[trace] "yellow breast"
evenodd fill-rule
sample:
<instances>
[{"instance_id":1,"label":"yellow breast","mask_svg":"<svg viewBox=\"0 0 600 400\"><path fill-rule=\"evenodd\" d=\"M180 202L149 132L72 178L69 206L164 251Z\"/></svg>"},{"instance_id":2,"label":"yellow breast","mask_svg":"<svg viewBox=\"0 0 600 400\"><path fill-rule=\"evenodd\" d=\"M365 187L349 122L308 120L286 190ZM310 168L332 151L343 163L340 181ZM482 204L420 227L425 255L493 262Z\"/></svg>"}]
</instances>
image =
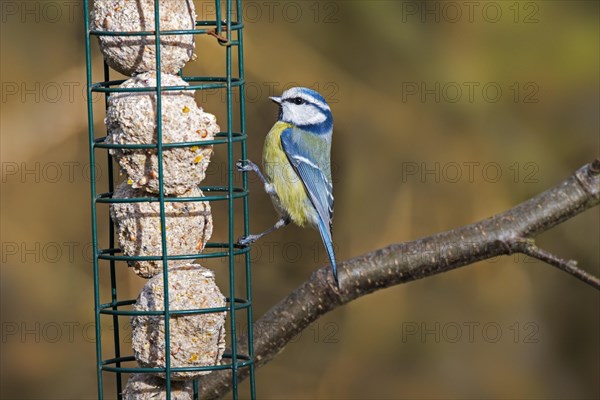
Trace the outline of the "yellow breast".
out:
<instances>
[{"instance_id":1,"label":"yellow breast","mask_svg":"<svg viewBox=\"0 0 600 400\"><path fill-rule=\"evenodd\" d=\"M274 189L278 196L280 204L275 204L281 211L288 215L294 223L300 226L304 226L308 223L314 224L316 215L308 197L304 186L300 178L294 170L282 148L280 137L282 132L293 125L283 122L277 122L270 131L266 138L263 151L263 165L265 174L269 182L273 184Z\"/></svg>"}]
</instances>

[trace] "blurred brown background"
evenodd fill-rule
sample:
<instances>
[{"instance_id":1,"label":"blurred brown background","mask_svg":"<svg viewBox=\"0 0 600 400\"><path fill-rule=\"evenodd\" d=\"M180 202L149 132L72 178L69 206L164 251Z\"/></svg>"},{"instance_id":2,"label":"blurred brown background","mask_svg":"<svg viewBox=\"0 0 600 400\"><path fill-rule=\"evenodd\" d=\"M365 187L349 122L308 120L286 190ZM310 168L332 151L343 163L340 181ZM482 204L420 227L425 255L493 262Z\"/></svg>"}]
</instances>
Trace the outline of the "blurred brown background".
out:
<instances>
[{"instance_id":1,"label":"blurred brown background","mask_svg":"<svg viewBox=\"0 0 600 400\"><path fill-rule=\"evenodd\" d=\"M335 121L333 158L336 204L334 233L339 259L349 258L394 242L406 241L473 222L508 208L558 183L599 154L599 3L594 1L478 2L314 1L246 2L245 54L248 86L247 111L250 159L260 160L263 138L275 119L277 110L267 97L297 84L318 89L332 105ZM600 397L599 293L555 269L520 255L483 262L449 273L371 294L320 319L256 376L259 399L456 398L596 398ZM2 398L93 399L96 394L92 267L90 261L90 204L82 5L75 1L1 1L1 126ZM317 267L326 262L318 232L289 226L258 243L253 249L254 307L256 318L303 281ZM598 207L540 236L540 244L562 256L577 259L584 269L599 275L599 211ZM199 36L196 46L197 60L185 67L186 74L221 75L224 56L214 39ZM259 182L251 180L251 230L259 231L273 224L276 215ZM119 297L134 298L144 282L122 265L119 269ZM196 95L200 105L223 120L224 97L216 92ZM226 239L224 204L214 206L215 241ZM209 182L222 182L224 151L218 148ZM212 2L196 1L199 18L214 19ZM106 353L110 357L111 319L102 322ZM96 98L96 127L102 135L103 97ZM94 77L100 80L101 58L94 41ZM100 208L100 237L107 237L107 212ZM113 375L105 374L107 398L115 398ZM106 190L106 164L99 165L99 190ZM127 318L121 320L125 353L129 354ZM224 291L224 264L207 263L217 271ZM103 299L107 299L107 276L103 274Z\"/></svg>"}]
</instances>

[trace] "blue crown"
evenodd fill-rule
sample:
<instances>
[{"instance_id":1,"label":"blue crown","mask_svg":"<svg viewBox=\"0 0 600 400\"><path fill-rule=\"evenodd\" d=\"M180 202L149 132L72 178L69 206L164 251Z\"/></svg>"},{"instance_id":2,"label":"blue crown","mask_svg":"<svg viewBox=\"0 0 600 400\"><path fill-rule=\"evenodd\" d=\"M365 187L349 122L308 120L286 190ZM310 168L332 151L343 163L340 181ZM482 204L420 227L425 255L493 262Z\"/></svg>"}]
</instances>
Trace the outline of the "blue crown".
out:
<instances>
[{"instance_id":1,"label":"blue crown","mask_svg":"<svg viewBox=\"0 0 600 400\"><path fill-rule=\"evenodd\" d=\"M297 88L299 92L307 95L313 98L319 102L321 102L327 104L327 103L324 97L316 91L308 88L303 87L299 87Z\"/></svg>"}]
</instances>

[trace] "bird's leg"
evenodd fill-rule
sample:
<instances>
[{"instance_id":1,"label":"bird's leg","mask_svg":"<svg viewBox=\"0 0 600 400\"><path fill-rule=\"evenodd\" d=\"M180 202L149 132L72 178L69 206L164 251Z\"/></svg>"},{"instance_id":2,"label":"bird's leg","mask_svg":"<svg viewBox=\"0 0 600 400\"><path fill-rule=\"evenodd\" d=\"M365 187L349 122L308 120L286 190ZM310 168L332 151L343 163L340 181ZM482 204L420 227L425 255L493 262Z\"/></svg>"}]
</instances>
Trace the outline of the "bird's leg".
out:
<instances>
[{"instance_id":1,"label":"bird's leg","mask_svg":"<svg viewBox=\"0 0 600 400\"><path fill-rule=\"evenodd\" d=\"M240 238L237 243L243 246L253 243L264 236L275 231L276 230L282 228L290 223L290 217L282 217L270 228L261 233Z\"/></svg>"},{"instance_id":2,"label":"bird's leg","mask_svg":"<svg viewBox=\"0 0 600 400\"><path fill-rule=\"evenodd\" d=\"M237 164L236 162L236 167L238 171L243 172L250 172L252 171L256 173L264 184L267 185L268 183L267 179L265 177L260 169L256 164L249 160L238 160Z\"/></svg>"},{"instance_id":3,"label":"bird's leg","mask_svg":"<svg viewBox=\"0 0 600 400\"><path fill-rule=\"evenodd\" d=\"M241 172L250 172L252 171L256 173L264 184L264 188L267 194L271 196L276 198L276 193L273 184L269 183L268 181L260 169L256 164L249 160L239 160L236 164L237 170Z\"/></svg>"},{"instance_id":4,"label":"bird's leg","mask_svg":"<svg viewBox=\"0 0 600 400\"><path fill-rule=\"evenodd\" d=\"M269 183L258 166L250 160L239 160L236 164L238 171L245 172L255 172L263 182L266 193L274 198L274 202L279 203L273 184ZM272 227L258 234L243 237L238 240L238 244L243 245L247 245L253 243L262 237L289 224L291 219L288 217L281 217Z\"/></svg>"},{"instance_id":5,"label":"bird's leg","mask_svg":"<svg viewBox=\"0 0 600 400\"><path fill-rule=\"evenodd\" d=\"M236 164L238 171L243 172L255 172L261 180L263 182L266 193L270 195L271 197L276 196L275 190L272 184L268 182L268 181L260 169L256 164L249 160L239 160Z\"/></svg>"},{"instance_id":6,"label":"bird's leg","mask_svg":"<svg viewBox=\"0 0 600 400\"><path fill-rule=\"evenodd\" d=\"M249 160L239 160L235 165L238 171L243 172L256 172L256 173L265 186L265 192L270 196L276 195L275 190L272 183L269 183L258 166Z\"/></svg>"}]
</instances>

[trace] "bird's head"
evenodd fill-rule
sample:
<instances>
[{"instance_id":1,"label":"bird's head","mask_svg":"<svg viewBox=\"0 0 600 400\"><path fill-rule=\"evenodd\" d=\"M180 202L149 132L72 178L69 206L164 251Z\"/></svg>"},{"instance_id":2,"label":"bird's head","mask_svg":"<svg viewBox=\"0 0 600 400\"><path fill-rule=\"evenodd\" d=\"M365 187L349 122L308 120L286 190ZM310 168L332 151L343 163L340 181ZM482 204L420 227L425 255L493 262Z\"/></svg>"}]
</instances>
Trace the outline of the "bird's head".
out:
<instances>
[{"instance_id":1,"label":"bird's head","mask_svg":"<svg viewBox=\"0 0 600 400\"><path fill-rule=\"evenodd\" d=\"M269 98L280 106L279 121L287 122L295 126L312 131L316 133L325 133L331 131L333 120L330 108L323 97L317 92L308 88L298 87L294 87L284 92L281 97L271 97Z\"/></svg>"}]
</instances>

